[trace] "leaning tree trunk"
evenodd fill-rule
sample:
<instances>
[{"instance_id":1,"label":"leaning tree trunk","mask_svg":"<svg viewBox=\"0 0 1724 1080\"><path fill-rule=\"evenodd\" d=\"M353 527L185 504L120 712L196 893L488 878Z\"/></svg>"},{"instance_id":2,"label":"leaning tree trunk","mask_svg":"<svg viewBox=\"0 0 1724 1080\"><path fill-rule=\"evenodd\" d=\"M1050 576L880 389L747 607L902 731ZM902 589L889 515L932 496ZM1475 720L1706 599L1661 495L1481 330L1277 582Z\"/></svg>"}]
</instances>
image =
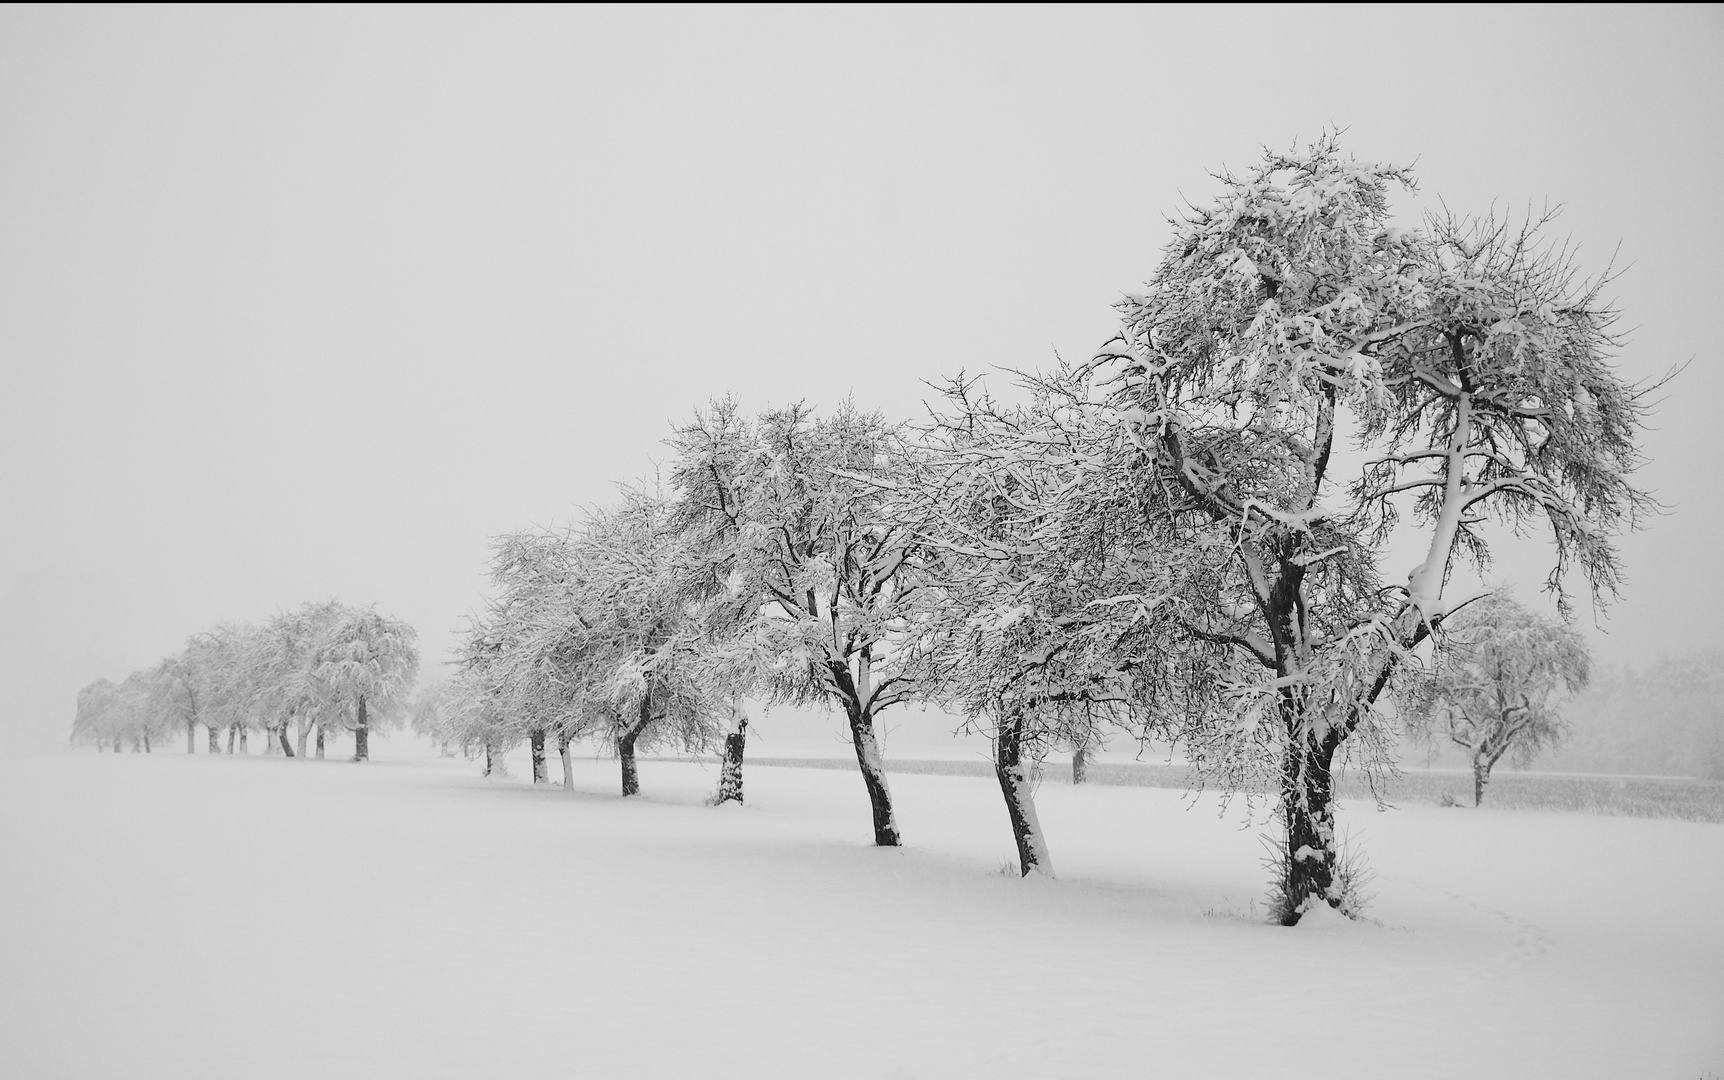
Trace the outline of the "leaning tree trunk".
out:
<instances>
[{"instance_id":1,"label":"leaning tree trunk","mask_svg":"<svg viewBox=\"0 0 1724 1080\"><path fill-rule=\"evenodd\" d=\"M542 729L536 729L530 732L529 740L531 752L532 774L532 783L538 784L547 782L545 763L545 735Z\"/></svg>"},{"instance_id":2,"label":"leaning tree trunk","mask_svg":"<svg viewBox=\"0 0 1724 1080\"><path fill-rule=\"evenodd\" d=\"M747 724L747 717L739 712L736 730L726 735L718 790L712 805L721 805L729 800L743 805L743 770Z\"/></svg>"},{"instance_id":3,"label":"leaning tree trunk","mask_svg":"<svg viewBox=\"0 0 1724 1080\"><path fill-rule=\"evenodd\" d=\"M1050 877L1054 876L1045 840L1034 805L1032 779L1022 759L1022 713L1001 715L996 743L995 772L1002 791L1020 862L1020 877L1036 872ZM1083 752L1081 744L1073 763L1081 759ZM1074 774L1074 783L1079 781Z\"/></svg>"},{"instance_id":4,"label":"leaning tree trunk","mask_svg":"<svg viewBox=\"0 0 1724 1080\"><path fill-rule=\"evenodd\" d=\"M320 724L316 726L315 743L315 755L317 759L321 760L325 758L325 734L323 726Z\"/></svg>"},{"instance_id":5,"label":"leaning tree trunk","mask_svg":"<svg viewBox=\"0 0 1724 1080\"><path fill-rule=\"evenodd\" d=\"M1282 925L1296 925L1304 911L1314 903L1326 903L1338 909L1343 905L1335 879L1337 852L1333 797L1333 760L1338 741L1333 734L1313 745L1301 731L1290 731L1289 748L1285 756L1282 783L1282 811L1286 826L1286 839L1283 896L1286 907L1280 914Z\"/></svg>"},{"instance_id":6,"label":"leaning tree trunk","mask_svg":"<svg viewBox=\"0 0 1724 1080\"><path fill-rule=\"evenodd\" d=\"M219 728L213 725L206 725L208 738L207 742L209 754L219 754L221 751L219 739Z\"/></svg>"},{"instance_id":7,"label":"leaning tree trunk","mask_svg":"<svg viewBox=\"0 0 1724 1080\"><path fill-rule=\"evenodd\" d=\"M492 775L493 769L493 757L492 748L489 742L484 743L485 755L485 762L483 776L488 777Z\"/></svg>"},{"instance_id":8,"label":"leaning tree trunk","mask_svg":"<svg viewBox=\"0 0 1724 1080\"><path fill-rule=\"evenodd\" d=\"M621 768L622 796L627 797L639 794L639 781L636 757L636 742L650 721L650 695L643 695L636 724L624 729L617 738L616 745Z\"/></svg>"},{"instance_id":9,"label":"leaning tree trunk","mask_svg":"<svg viewBox=\"0 0 1724 1080\"><path fill-rule=\"evenodd\" d=\"M356 725L354 731L355 745L354 762L363 762L369 760L368 737L369 733L367 707L367 703L363 694L358 697ZM489 775L489 758L486 771Z\"/></svg>"},{"instance_id":10,"label":"leaning tree trunk","mask_svg":"<svg viewBox=\"0 0 1724 1080\"><path fill-rule=\"evenodd\" d=\"M844 702L855 754L871 804L875 842L877 846L898 846L902 841L896 824L878 742L870 710L860 704L854 696L846 695Z\"/></svg>"},{"instance_id":11,"label":"leaning tree trunk","mask_svg":"<svg viewBox=\"0 0 1724 1080\"><path fill-rule=\"evenodd\" d=\"M282 753L289 758L293 758L295 754L293 749L289 742L286 723L284 722L276 731Z\"/></svg>"},{"instance_id":12,"label":"leaning tree trunk","mask_svg":"<svg viewBox=\"0 0 1724 1080\"><path fill-rule=\"evenodd\" d=\"M573 780L572 763L570 751L571 738L566 731L558 731L558 750L561 762L563 774L563 785L566 791L572 788Z\"/></svg>"},{"instance_id":13,"label":"leaning tree trunk","mask_svg":"<svg viewBox=\"0 0 1724 1080\"><path fill-rule=\"evenodd\" d=\"M195 754L195 734L196 720L187 718L187 754Z\"/></svg>"}]
</instances>

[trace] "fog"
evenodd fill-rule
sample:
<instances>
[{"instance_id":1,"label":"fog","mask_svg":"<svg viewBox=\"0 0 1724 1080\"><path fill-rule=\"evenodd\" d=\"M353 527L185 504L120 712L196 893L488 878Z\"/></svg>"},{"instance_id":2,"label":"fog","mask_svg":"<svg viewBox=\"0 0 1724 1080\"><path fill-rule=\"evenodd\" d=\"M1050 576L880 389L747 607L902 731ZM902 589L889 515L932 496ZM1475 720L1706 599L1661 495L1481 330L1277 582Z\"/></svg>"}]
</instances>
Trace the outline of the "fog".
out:
<instances>
[{"instance_id":1,"label":"fog","mask_svg":"<svg viewBox=\"0 0 1724 1080\"><path fill-rule=\"evenodd\" d=\"M327 596L378 606L417 625L432 672L483 595L490 536L567 520L662 459L669 421L726 392L751 404L856 400L908 419L918 412L928 378L1086 356L1111 332L1113 301L1147 277L1178 209L1213 193L1211 172L1339 126L1356 155L1416 164L1421 190L1397 203L1408 222L1440 199L1460 212L1558 204L1590 270L1617 263L1629 378L1650 379L1690 360L1654 414L1641 480L1669 509L1623 543L1628 588L1614 608L1581 612L1601 662L1641 664L1724 644L1724 591L1713 554L1724 525L1715 318L1724 230L1716 192L1724 167L1724 14L1718 9L940 9L934 10L12 9L0 13L0 747L63 746L80 685L152 662L199 629ZM1540 537L1504 538L1489 578L1533 596L1549 560Z\"/></svg>"}]
</instances>

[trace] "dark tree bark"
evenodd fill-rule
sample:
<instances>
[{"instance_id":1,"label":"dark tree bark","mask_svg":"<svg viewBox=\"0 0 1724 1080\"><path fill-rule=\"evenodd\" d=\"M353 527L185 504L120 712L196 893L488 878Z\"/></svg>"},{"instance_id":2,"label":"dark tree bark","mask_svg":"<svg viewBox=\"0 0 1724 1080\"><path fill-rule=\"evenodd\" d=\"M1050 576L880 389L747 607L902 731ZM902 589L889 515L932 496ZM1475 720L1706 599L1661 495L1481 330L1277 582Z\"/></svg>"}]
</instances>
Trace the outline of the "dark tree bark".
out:
<instances>
[{"instance_id":1,"label":"dark tree bark","mask_svg":"<svg viewBox=\"0 0 1724 1080\"><path fill-rule=\"evenodd\" d=\"M650 695L643 694L637 721L619 734L616 743L621 769L622 796L626 797L640 794L639 781L636 757L636 746L637 740L650 722Z\"/></svg>"},{"instance_id":2,"label":"dark tree bark","mask_svg":"<svg viewBox=\"0 0 1724 1080\"><path fill-rule=\"evenodd\" d=\"M316 728L315 741L315 755L317 759L321 760L325 758L325 745L324 728L320 723Z\"/></svg>"},{"instance_id":3,"label":"dark tree bark","mask_svg":"<svg viewBox=\"0 0 1724 1080\"><path fill-rule=\"evenodd\" d=\"M369 757L368 744L368 737L369 733L368 724L367 703L364 695L360 695L357 704L357 719L354 731L355 747L354 762L368 761Z\"/></svg>"},{"instance_id":4,"label":"dark tree bark","mask_svg":"<svg viewBox=\"0 0 1724 1080\"><path fill-rule=\"evenodd\" d=\"M1020 877L1037 871L1053 877L1051 864L1034 805L1031 776L1022 759L1022 714L1002 715L996 742L996 776L1001 788L1020 861ZM1074 758L1074 766L1084 753L1081 746Z\"/></svg>"},{"instance_id":5,"label":"dark tree bark","mask_svg":"<svg viewBox=\"0 0 1724 1080\"><path fill-rule=\"evenodd\" d=\"M241 754L249 754L248 745L248 728L244 726L235 724L238 734L238 752ZM230 747L231 745L231 735L230 737Z\"/></svg>"},{"instance_id":6,"label":"dark tree bark","mask_svg":"<svg viewBox=\"0 0 1724 1080\"><path fill-rule=\"evenodd\" d=\"M1072 784L1084 784L1087 780L1087 771L1089 760L1089 749L1087 741L1077 743L1074 747L1071 762Z\"/></svg>"},{"instance_id":7,"label":"dark tree bark","mask_svg":"<svg viewBox=\"0 0 1724 1080\"><path fill-rule=\"evenodd\" d=\"M545 763L545 735L543 731L536 729L530 732L529 740L531 750L532 772L532 783L538 784L547 782Z\"/></svg>"},{"instance_id":8,"label":"dark tree bark","mask_svg":"<svg viewBox=\"0 0 1724 1080\"><path fill-rule=\"evenodd\" d=\"M716 806L728 801L744 802L743 791L743 770L747 724L746 716L740 716L736 731L726 734L718 791L713 801Z\"/></svg>"},{"instance_id":9,"label":"dark tree bark","mask_svg":"<svg viewBox=\"0 0 1724 1080\"><path fill-rule=\"evenodd\" d=\"M484 747L485 751L485 762L483 776L488 777L492 775L493 769L493 755L491 745L487 742Z\"/></svg>"},{"instance_id":10,"label":"dark tree bark","mask_svg":"<svg viewBox=\"0 0 1724 1080\"><path fill-rule=\"evenodd\" d=\"M220 728L212 725L207 725L207 752L210 754L219 754L221 751L219 737Z\"/></svg>"},{"instance_id":11,"label":"dark tree bark","mask_svg":"<svg viewBox=\"0 0 1724 1080\"><path fill-rule=\"evenodd\" d=\"M1282 810L1286 823L1286 877L1283 890L1287 905L1280 918L1284 926L1296 925L1306 906L1314 899L1339 908L1342 901L1335 887L1336 842L1332 766L1339 739L1333 734L1315 746L1290 731L1289 748L1284 759Z\"/></svg>"},{"instance_id":12,"label":"dark tree bark","mask_svg":"<svg viewBox=\"0 0 1724 1080\"><path fill-rule=\"evenodd\" d=\"M901 837L896 824L876 733L871 706L864 704L846 663L839 661L828 661L828 667L838 688L845 711L859 768L870 800L876 846L900 846Z\"/></svg>"},{"instance_id":13,"label":"dark tree bark","mask_svg":"<svg viewBox=\"0 0 1724 1080\"><path fill-rule=\"evenodd\" d=\"M562 766L563 776L563 785L566 790L572 788L573 775L570 748L571 739L566 731L558 731L558 750Z\"/></svg>"},{"instance_id":14,"label":"dark tree bark","mask_svg":"<svg viewBox=\"0 0 1724 1080\"><path fill-rule=\"evenodd\" d=\"M280 749L286 757L291 758L295 756L294 751L288 739L287 728L285 723L275 730L278 737Z\"/></svg>"},{"instance_id":15,"label":"dark tree bark","mask_svg":"<svg viewBox=\"0 0 1724 1080\"><path fill-rule=\"evenodd\" d=\"M186 727L187 733L187 754L195 754L195 733L196 723L195 719L188 718Z\"/></svg>"}]
</instances>

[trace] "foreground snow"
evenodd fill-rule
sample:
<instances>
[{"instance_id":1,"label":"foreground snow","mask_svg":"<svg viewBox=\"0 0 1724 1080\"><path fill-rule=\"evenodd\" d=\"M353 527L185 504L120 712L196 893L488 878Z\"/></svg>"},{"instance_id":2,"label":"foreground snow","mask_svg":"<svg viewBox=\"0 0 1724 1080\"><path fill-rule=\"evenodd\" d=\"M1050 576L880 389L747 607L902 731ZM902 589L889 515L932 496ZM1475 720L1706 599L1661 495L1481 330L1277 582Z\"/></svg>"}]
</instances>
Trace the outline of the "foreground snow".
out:
<instances>
[{"instance_id":1,"label":"foreground snow","mask_svg":"<svg viewBox=\"0 0 1724 1080\"><path fill-rule=\"evenodd\" d=\"M644 762L645 799L618 800L614 762L579 761L574 791L479 779L467 761L417 758L366 765L257 758L76 754L0 764L0 1072L18 1077L641 1076L1695 1077L1724 1071L1724 826L1528 812L1351 809L1341 816L1376 867L1374 925L1323 918L1291 931L1262 923L1259 831L1160 788L1042 786L1039 801L1059 881L1022 881L998 873L1013 853L995 785L982 778L893 775L907 849L871 848L866 797L854 774L802 769L750 769L746 809L702 807L716 774L696 764Z\"/></svg>"}]
</instances>

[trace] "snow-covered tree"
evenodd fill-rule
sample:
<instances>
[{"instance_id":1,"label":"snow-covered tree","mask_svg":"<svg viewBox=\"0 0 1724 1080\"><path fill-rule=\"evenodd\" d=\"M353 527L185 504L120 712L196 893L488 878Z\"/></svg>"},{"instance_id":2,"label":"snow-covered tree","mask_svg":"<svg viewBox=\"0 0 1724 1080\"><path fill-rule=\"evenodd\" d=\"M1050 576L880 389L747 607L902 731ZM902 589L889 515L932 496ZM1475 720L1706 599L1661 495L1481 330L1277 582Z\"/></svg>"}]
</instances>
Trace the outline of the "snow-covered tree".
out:
<instances>
[{"instance_id":1,"label":"snow-covered tree","mask_svg":"<svg viewBox=\"0 0 1724 1080\"><path fill-rule=\"evenodd\" d=\"M836 705L842 709L870 803L876 844L895 847L900 838L884 770L875 722L882 711L911 697L915 689L894 639L901 638L914 589L908 569L914 552L914 532L880 513L895 462L901 460L902 432L879 416L846 403L823 419L801 404L766 412L755 423L742 416L734 402L725 400L678 429L671 443L677 454L672 470L680 529L706 544L726 545L724 591L740 616L725 650L724 680L731 694L755 693L773 703Z\"/></svg>"},{"instance_id":2,"label":"snow-covered tree","mask_svg":"<svg viewBox=\"0 0 1724 1080\"><path fill-rule=\"evenodd\" d=\"M94 744L99 751L110 746L117 753L120 749L120 733L118 726L121 718L117 710L117 686L110 680L103 678L94 681L79 690L77 708L71 737L73 744Z\"/></svg>"},{"instance_id":3,"label":"snow-covered tree","mask_svg":"<svg viewBox=\"0 0 1724 1080\"><path fill-rule=\"evenodd\" d=\"M945 400L904 467L903 496L895 502L923 540L923 586L912 626L923 694L959 710L992 738L996 771L1019 856L1021 874L1052 873L1050 855L1034 808L1032 765L1060 743L1084 747L1098 737L1098 724L1126 720L1132 700L1131 660L1105 609L1091 606L1109 576L1108 555L1093 543L1095 505L1073 505L1087 475L1100 466L1098 411L1078 396L1083 386L1065 369L1029 382L1027 404L1003 407L961 376L945 387Z\"/></svg>"},{"instance_id":4,"label":"snow-covered tree","mask_svg":"<svg viewBox=\"0 0 1724 1080\"><path fill-rule=\"evenodd\" d=\"M670 506L653 492L634 488L614 509L593 511L576 539L579 588L572 596L580 625L570 642L581 654L591 704L607 723L621 764L623 795L639 793L636 748L649 743L674 744L691 751L710 748L725 714L708 686L701 654L704 628L689 578L695 567L686 556L683 537L670 518Z\"/></svg>"},{"instance_id":5,"label":"snow-covered tree","mask_svg":"<svg viewBox=\"0 0 1724 1080\"><path fill-rule=\"evenodd\" d=\"M188 666L193 685L197 687L199 716L210 728L212 753L217 730L227 730L227 753L246 752L249 729L257 722L256 703L259 688L254 681L258 669L252 664L259 627L223 624L211 630L192 636L183 655L191 661Z\"/></svg>"},{"instance_id":6,"label":"snow-covered tree","mask_svg":"<svg viewBox=\"0 0 1724 1080\"><path fill-rule=\"evenodd\" d=\"M546 739L555 738L566 788L572 784L571 744L590 733L598 720L591 701L590 680L581 666L589 642L578 632L584 627L575 602L583 581L576 559L575 538L569 531L528 530L508 535L496 541L491 578L498 591L485 620L482 639L470 654L490 672L489 677L507 701L506 715L531 745L534 783L543 782Z\"/></svg>"},{"instance_id":7,"label":"snow-covered tree","mask_svg":"<svg viewBox=\"0 0 1724 1080\"><path fill-rule=\"evenodd\" d=\"M292 610L278 612L247 637L247 649L242 661L250 688L250 703L267 734L266 753L278 748L288 757L296 756L295 745L289 742L288 731L291 726L297 731L297 757L305 757L307 740L326 703L312 679L312 662L323 632L340 616L340 605L333 600L304 604Z\"/></svg>"},{"instance_id":8,"label":"snow-covered tree","mask_svg":"<svg viewBox=\"0 0 1724 1080\"><path fill-rule=\"evenodd\" d=\"M317 633L307 675L322 709L318 718L320 754L323 728L333 721L351 727L355 742L354 761L369 760L369 734L375 722L396 720L404 709L418 671L416 632L410 625L369 608L337 608L327 621L315 620Z\"/></svg>"},{"instance_id":9,"label":"snow-covered tree","mask_svg":"<svg viewBox=\"0 0 1724 1080\"><path fill-rule=\"evenodd\" d=\"M1122 301L1123 328L1091 365L1135 446L1133 490L1188 545L1222 555L1207 601L1164 608L1162 624L1190 640L1222 646L1215 680L1221 709L1194 750L1200 761L1237 761L1274 751L1285 840L1284 921L1292 923L1311 902L1343 903L1334 872L1333 771L1343 750L1378 761L1389 732L1378 706L1398 666L1464 599L1445 594L1455 556L1485 557L1484 520L1548 521L1558 550L1551 587L1561 590L1565 570L1578 565L1600 598L1617 585L1612 532L1635 520L1648 503L1629 483L1643 400L1611 365L1613 313L1599 301L1599 282L1579 283L1566 251L1541 244L1538 229L1441 219L1422 230L1399 229L1389 221L1388 195L1411 178L1405 170L1357 162L1327 136L1305 152L1269 153L1247 175L1223 175L1224 195L1183 220L1144 293ZM1427 553L1400 584L1381 585L1373 547L1408 510L1427 531ZM1334 452L1347 431L1372 463L1351 487L1333 474Z\"/></svg>"},{"instance_id":10,"label":"snow-covered tree","mask_svg":"<svg viewBox=\"0 0 1724 1080\"><path fill-rule=\"evenodd\" d=\"M1445 740L1467 751L1472 763L1476 805L1481 803L1493 767L1507 754L1520 767L1526 767L1539 752L1560 743L1564 733L1559 699L1577 692L1589 681L1591 656L1582 638L1572 628L1526 608L1507 593L1496 593L1473 602L1447 619L1437 636L1434 664L1429 676L1411 684L1404 698L1410 732L1427 740Z\"/></svg>"}]
</instances>

